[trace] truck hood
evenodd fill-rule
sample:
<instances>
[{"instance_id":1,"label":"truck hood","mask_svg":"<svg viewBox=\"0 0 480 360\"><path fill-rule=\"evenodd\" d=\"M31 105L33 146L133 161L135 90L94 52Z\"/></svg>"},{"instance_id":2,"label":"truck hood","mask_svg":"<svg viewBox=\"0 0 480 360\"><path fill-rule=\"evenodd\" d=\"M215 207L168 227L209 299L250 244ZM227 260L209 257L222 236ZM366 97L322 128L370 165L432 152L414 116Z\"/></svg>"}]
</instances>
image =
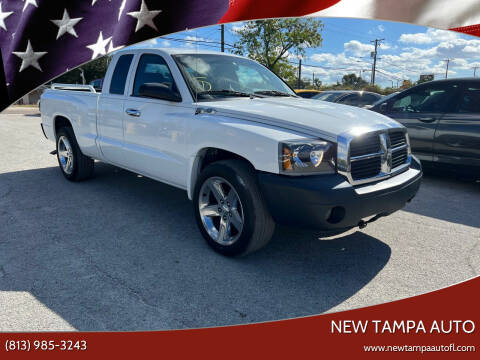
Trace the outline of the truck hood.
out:
<instances>
[{"instance_id":1,"label":"truck hood","mask_svg":"<svg viewBox=\"0 0 480 360\"><path fill-rule=\"evenodd\" d=\"M336 140L338 135L350 132L361 133L386 128L395 128L402 127L399 123L387 117L372 111L350 106L309 99L288 97L269 97L267 98L238 98L208 102L200 102L196 104L200 108L212 109L217 114L257 122L288 129L309 135L313 135Z\"/></svg>"}]
</instances>

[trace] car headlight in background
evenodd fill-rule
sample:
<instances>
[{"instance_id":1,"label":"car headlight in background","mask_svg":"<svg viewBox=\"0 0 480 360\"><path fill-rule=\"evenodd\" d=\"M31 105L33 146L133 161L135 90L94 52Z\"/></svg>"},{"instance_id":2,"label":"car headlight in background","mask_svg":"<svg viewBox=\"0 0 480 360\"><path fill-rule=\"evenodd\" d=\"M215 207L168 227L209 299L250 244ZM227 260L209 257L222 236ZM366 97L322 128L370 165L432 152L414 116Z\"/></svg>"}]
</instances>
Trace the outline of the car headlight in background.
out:
<instances>
[{"instance_id":1,"label":"car headlight in background","mask_svg":"<svg viewBox=\"0 0 480 360\"><path fill-rule=\"evenodd\" d=\"M336 152L335 145L327 141L310 139L287 141L280 143L279 148L279 160L280 172L284 174L293 175L322 174L328 174L335 173L335 164Z\"/></svg>"}]
</instances>

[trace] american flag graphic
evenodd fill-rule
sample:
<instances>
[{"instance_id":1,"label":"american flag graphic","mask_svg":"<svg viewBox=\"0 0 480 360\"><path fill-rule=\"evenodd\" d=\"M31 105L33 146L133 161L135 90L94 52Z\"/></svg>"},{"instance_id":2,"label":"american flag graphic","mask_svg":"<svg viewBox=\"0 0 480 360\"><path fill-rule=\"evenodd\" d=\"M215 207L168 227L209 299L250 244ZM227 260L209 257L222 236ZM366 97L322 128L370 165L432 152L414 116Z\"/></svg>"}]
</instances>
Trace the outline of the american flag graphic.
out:
<instances>
[{"instance_id":1,"label":"american flag graphic","mask_svg":"<svg viewBox=\"0 0 480 360\"><path fill-rule=\"evenodd\" d=\"M7 1L0 1L0 46L2 65L0 69L0 92L2 109L33 89L70 69L124 46L162 35L196 27L217 23L226 12L229 4L227 0L186 0L164 1L132 0L79 0L75 1L49 0L21 0Z\"/></svg>"},{"instance_id":2,"label":"american flag graphic","mask_svg":"<svg viewBox=\"0 0 480 360\"><path fill-rule=\"evenodd\" d=\"M449 0L406 0L402 2L395 0L191 0L160 1L145 0L1 0L0 5L0 111L27 93L70 69L124 46L178 31L225 22L272 17L301 16L318 12L319 15L353 17L378 18L429 25L428 16L436 9L448 12L449 16L442 22L450 27L463 26L454 30L480 35L480 19L478 0L463 0L462 4ZM415 7L414 17L409 10ZM391 4L389 14L387 2ZM439 27L443 24L434 23Z\"/></svg>"}]
</instances>

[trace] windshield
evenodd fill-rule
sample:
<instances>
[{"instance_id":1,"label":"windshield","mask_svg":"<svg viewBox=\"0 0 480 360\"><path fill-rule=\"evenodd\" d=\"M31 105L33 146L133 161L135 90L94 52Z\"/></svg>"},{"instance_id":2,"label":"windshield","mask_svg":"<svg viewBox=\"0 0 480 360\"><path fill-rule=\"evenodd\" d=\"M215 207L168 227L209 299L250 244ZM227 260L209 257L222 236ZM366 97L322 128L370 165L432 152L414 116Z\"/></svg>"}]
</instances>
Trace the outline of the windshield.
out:
<instances>
[{"instance_id":1,"label":"windshield","mask_svg":"<svg viewBox=\"0 0 480 360\"><path fill-rule=\"evenodd\" d=\"M345 94L341 92L333 92L327 93L329 92L325 92L323 93L322 93L313 97L312 99L320 100L325 101L333 102L341 96Z\"/></svg>"},{"instance_id":2,"label":"windshield","mask_svg":"<svg viewBox=\"0 0 480 360\"><path fill-rule=\"evenodd\" d=\"M270 96L296 96L296 94L277 76L265 67L251 60L238 57L212 54L182 54L173 56L181 70L190 89L195 99L202 100L213 100L228 97L259 96L259 97Z\"/></svg>"}]
</instances>

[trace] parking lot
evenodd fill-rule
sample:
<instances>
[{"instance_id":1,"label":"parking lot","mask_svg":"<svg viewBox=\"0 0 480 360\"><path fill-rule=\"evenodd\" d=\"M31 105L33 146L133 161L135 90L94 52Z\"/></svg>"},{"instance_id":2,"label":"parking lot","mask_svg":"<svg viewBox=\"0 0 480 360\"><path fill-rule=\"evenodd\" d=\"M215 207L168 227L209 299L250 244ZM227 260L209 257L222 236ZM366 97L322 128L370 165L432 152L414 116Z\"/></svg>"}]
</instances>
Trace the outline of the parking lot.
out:
<instances>
[{"instance_id":1,"label":"parking lot","mask_svg":"<svg viewBox=\"0 0 480 360\"><path fill-rule=\"evenodd\" d=\"M0 114L0 331L75 330L152 330L236 324L281 319L356 308L404 298L441 288L476 276L480 271L480 183L430 175L425 177L419 194L405 209L371 224L367 228L327 239L319 239L309 233L283 228L278 230L268 248L244 258L227 259L210 250L197 230L191 205L183 191L105 164L97 163L94 179L81 183L66 182L57 166L56 157L48 154L55 146L43 137L40 128L40 119L37 109L17 109Z\"/></svg>"}]
</instances>

